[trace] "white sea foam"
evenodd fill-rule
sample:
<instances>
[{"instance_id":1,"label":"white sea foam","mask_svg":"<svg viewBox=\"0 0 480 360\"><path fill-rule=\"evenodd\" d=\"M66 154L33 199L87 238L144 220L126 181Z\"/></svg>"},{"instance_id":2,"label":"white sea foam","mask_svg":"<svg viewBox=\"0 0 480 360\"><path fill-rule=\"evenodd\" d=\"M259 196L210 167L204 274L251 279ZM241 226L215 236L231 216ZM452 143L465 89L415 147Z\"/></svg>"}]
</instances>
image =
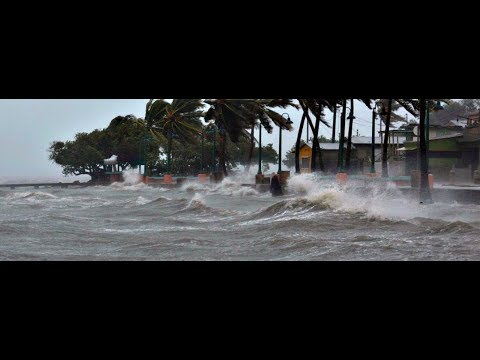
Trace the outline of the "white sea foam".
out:
<instances>
[{"instance_id":1,"label":"white sea foam","mask_svg":"<svg viewBox=\"0 0 480 360\"><path fill-rule=\"evenodd\" d=\"M200 206L205 206L205 200L202 194L198 193L195 193L195 194L188 204L186 208L194 208Z\"/></svg>"},{"instance_id":2,"label":"white sea foam","mask_svg":"<svg viewBox=\"0 0 480 360\"><path fill-rule=\"evenodd\" d=\"M139 174L138 174L136 170L127 170L122 173L122 175L124 182L125 185L135 185L141 183L142 183L142 176Z\"/></svg>"},{"instance_id":3,"label":"white sea foam","mask_svg":"<svg viewBox=\"0 0 480 360\"><path fill-rule=\"evenodd\" d=\"M46 200L57 199L58 197L50 193L40 191L34 192L30 192L26 191L28 192L14 192L7 194L6 198L11 199L22 199L41 200Z\"/></svg>"},{"instance_id":4,"label":"white sea foam","mask_svg":"<svg viewBox=\"0 0 480 360\"><path fill-rule=\"evenodd\" d=\"M254 189L248 186L241 186L249 183L245 183L245 178L242 176L237 176L235 177L228 177L224 179L221 183L215 185L210 191L210 193L238 197L255 196L260 194Z\"/></svg>"},{"instance_id":5,"label":"white sea foam","mask_svg":"<svg viewBox=\"0 0 480 360\"><path fill-rule=\"evenodd\" d=\"M190 192L205 191L207 188L208 187L204 184L197 182L187 182L179 189L182 191Z\"/></svg>"},{"instance_id":6,"label":"white sea foam","mask_svg":"<svg viewBox=\"0 0 480 360\"><path fill-rule=\"evenodd\" d=\"M137 173L136 170L127 170L122 173L123 182L115 182L110 185L111 188L114 188L119 190L134 191L143 189L148 188L148 185L144 184L142 180L142 176Z\"/></svg>"},{"instance_id":7,"label":"white sea foam","mask_svg":"<svg viewBox=\"0 0 480 360\"><path fill-rule=\"evenodd\" d=\"M441 203L436 205L421 205L417 199L406 196L392 183L381 183L369 185L368 191L351 183L341 187L333 180L325 180L319 181L315 179L315 175L309 174L293 175L288 183L289 191L314 204L323 204L335 211L350 213L359 213L369 218L395 220L410 220L420 217L426 217L434 219L444 219L448 214L448 221L471 221L472 217L465 213L455 213L451 215L453 208L463 206L455 203L449 204ZM478 214L478 209L474 212Z\"/></svg>"}]
</instances>

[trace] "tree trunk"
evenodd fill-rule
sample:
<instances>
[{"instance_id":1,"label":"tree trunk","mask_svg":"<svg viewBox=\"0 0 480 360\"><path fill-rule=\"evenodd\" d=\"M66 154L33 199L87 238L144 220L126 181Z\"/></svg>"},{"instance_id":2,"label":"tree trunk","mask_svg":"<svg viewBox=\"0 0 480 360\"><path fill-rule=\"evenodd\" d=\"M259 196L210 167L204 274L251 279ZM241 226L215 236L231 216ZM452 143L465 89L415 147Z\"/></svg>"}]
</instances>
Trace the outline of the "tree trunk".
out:
<instances>
[{"instance_id":1,"label":"tree trunk","mask_svg":"<svg viewBox=\"0 0 480 360\"><path fill-rule=\"evenodd\" d=\"M316 134L315 129L316 127L314 126L309 114L309 110L304 104L300 103L304 112L304 114L306 117L308 123L307 126L307 130L309 126L310 127L312 131L313 137L312 149L311 162L311 170L312 172L316 172L316 164L317 156L319 148L318 139L318 131Z\"/></svg>"},{"instance_id":2,"label":"tree trunk","mask_svg":"<svg viewBox=\"0 0 480 360\"><path fill-rule=\"evenodd\" d=\"M346 170L349 171L350 169L351 152L352 148L352 134L353 130L354 104L354 99L351 99L350 105L349 124L348 137L347 141L346 158L345 162L346 164Z\"/></svg>"},{"instance_id":3,"label":"tree trunk","mask_svg":"<svg viewBox=\"0 0 480 360\"><path fill-rule=\"evenodd\" d=\"M319 130L322 110L320 110L320 112L314 114L316 121L315 126L312 132L313 132L312 163L312 172L316 172L317 170L317 161L319 170L323 172L324 171L324 167L319 140L318 138L319 136Z\"/></svg>"},{"instance_id":4,"label":"tree trunk","mask_svg":"<svg viewBox=\"0 0 480 360\"><path fill-rule=\"evenodd\" d=\"M325 171L323 161L322 152L320 146L319 139L318 141L319 135L319 130L323 109L324 108L320 107L319 111L316 115L315 134L316 141L318 148L317 147L318 155L318 159L319 167L320 171L324 172Z\"/></svg>"},{"instance_id":5,"label":"tree trunk","mask_svg":"<svg viewBox=\"0 0 480 360\"><path fill-rule=\"evenodd\" d=\"M295 159L295 172L296 174L300 174L300 146L304 123L306 118L305 113L304 113L302 117L298 131L296 144Z\"/></svg>"},{"instance_id":6,"label":"tree trunk","mask_svg":"<svg viewBox=\"0 0 480 360\"><path fill-rule=\"evenodd\" d=\"M228 174L226 164L226 134L220 134L220 152L219 157L220 165L225 177L229 175Z\"/></svg>"},{"instance_id":7,"label":"tree trunk","mask_svg":"<svg viewBox=\"0 0 480 360\"><path fill-rule=\"evenodd\" d=\"M389 135L390 125L392 106L392 99L389 99L388 103L388 107L386 120L385 127L385 132L382 153L382 177L387 177L389 176L388 169L388 157Z\"/></svg>"},{"instance_id":8,"label":"tree trunk","mask_svg":"<svg viewBox=\"0 0 480 360\"><path fill-rule=\"evenodd\" d=\"M420 120L419 125L420 147L420 170L421 174L420 185L420 203L428 204L432 202L431 194L430 192L428 180L428 170L427 153L425 124L426 110L426 99L420 99Z\"/></svg>"},{"instance_id":9,"label":"tree trunk","mask_svg":"<svg viewBox=\"0 0 480 360\"><path fill-rule=\"evenodd\" d=\"M346 110L346 99L342 99L343 103L343 107L341 117L341 130L339 142L339 147L338 166L338 171L344 171L343 164L344 144L345 130Z\"/></svg>"},{"instance_id":10,"label":"tree trunk","mask_svg":"<svg viewBox=\"0 0 480 360\"><path fill-rule=\"evenodd\" d=\"M255 123L253 123L251 127L250 147L248 157L246 170L249 171L249 169L250 169L253 156L255 142L254 131L255 127Z\"/></svg>"},{"instance_id":11,"label":"tree trunk","mask_svg":"<svg viewBox=\"0 0 480 360\"><path fill-rule=\"evenodd\" d=\"M317 170L317 165L318 145L318 139L315 133L315 127L307 111L307 118L310 126L312 130L313 138L312 145L311 166L311 172L316 172Z\"/></svg>"},{"instance_id":12,"label":"tree trunk","mask_svg":"<svg viewBox=\"0 0 480 360\"><path fill-rule=\"evenodd\" d=\"M311 172L316 171L316 167L319 151L320 146L319 145L318 137L315 137L315 127L309 115L308 110L306 114L306 115L309 127L310 127L314 136L312 138L312 151L311 168Z\"/></svg>"},{"instance_id":13,"label":"tree trunk","mask_svg":"<svg viewBox=\"0 0 480 360\"><path fill-rule=\"evenodd\" d=\"M336 121L337 113L336 102L336 98L335 101L335 105L333 115L332 131L332 135L331 142L334 143L335 143L336 131Z\"/></svg>"},{"instance_id":14,"label":"tree trunk","mask_svg":"<svg viewBox=\"0 0 480 360\"><path fill-rule=\"evenodd\" d=\"M319 130L320 124L320 116L322 115L317 114L315 115L316 119L316 120L314 132L314 143L313 145L316 150L315 155L315 163L316 165L318 161L318 167L321 172L324 172L324 167L321 149L320 144L318 137ZM312 167L312 172L314 171ZM316 172L316 168L315 166L315 170ZM312 156L313 158L313 153Z\"/></svg>"},{"instance_id":15,"label":"tree trunk","mask_svg":"<svg viewBox=\"0 0 480 360\"><path fill-rule=\"evenodd\" d=\"M172 132L170 131L168 135L168 140L167 164L167 174L171 174L172 160ZM146 161L144 161L144 164L146 164Z\"/></svg>"}]
</instances>

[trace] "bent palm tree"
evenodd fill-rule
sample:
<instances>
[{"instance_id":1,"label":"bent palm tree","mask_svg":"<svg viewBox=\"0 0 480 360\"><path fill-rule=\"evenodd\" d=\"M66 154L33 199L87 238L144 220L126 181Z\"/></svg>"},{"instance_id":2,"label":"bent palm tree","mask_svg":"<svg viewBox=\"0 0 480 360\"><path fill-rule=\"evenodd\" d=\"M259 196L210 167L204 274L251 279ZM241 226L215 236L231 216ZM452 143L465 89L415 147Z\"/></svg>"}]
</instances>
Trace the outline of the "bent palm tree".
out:
<instances>
[{"instance_id":1,"label":"bent palm tree","mask_svg":"<svg viewBox=\"0 0 480 360\"><path fill-rule=\"evenodd\" d=\"M386 113L381 113L380 118L385 124L385 132L382 151L382 177L389 177L388 168L388 152L390 136L390 127L392 122L405 121L403 117L399 116L394 113L401 107L407 111L414 116L417 116L416 110L420 109L418 101L411 99L381 99L376 102L381 104L386 111Z\"/></svg>"},{"instance_id":2,"label":"bent palm tree","mask_svg":"<svg viewBox=\"0 0 480 360\"><path fill-rule=\"evenodd\" d=\"M319 163L319 169L324 172L324 169L319 141L319 136L320 122L328 127L330 126L323 118L324 114L323 111L324 107L332 108L332 99L298 99L304 111L307 120L312 130L313 136L312 146L311 169L312 173L317 171L317 159ZM312 122L310 118L309 111L313 114L315 118L315 126Z\"/></svg>"},{"instance_id":3,"label":"bent palm tree","mask_svg":"<svg viewBox=\"0 0 480 360\"><path fill-rule=\"evenodd\" d=\"M147 104L145 119L147 128L150 132L157 140L159 144L163 144L167 143L167 167L169 172L171 168L171 158L172 142L174 138L178 141L190 142L194 142L198 141L198 136L201 132L202 125L200 119L203 114L202 110L203 106L201 99L175 99L170 103L162 99L151 99Z\"/></svg>"},{"instance_id":4,"label":"bent palm tree","mask_svg":"<svg viewBox=\"0 0 480 360\"><path fill-rule=\"evenodd\" d=\"M219 130L220 138L220 165L225 176L228 175L226 164L226 140L228 136L233 143L238 143L241 137L249 138L249 134L246 129L250 129L252 125L252 119L256 118L254 110L256 107L254 99L206 99L204 102L210 106L203 116L206 122L213 120Z\"/></svg>"},{"instance_id":5,"label":"bent palm tree","mask_svg":"<svg viewBox=\"0 0 480 360\"><path fill-rule=\"evenodd\" d=\"M348 117L350 121L349 122L349 128L348 132L347 145L345 161L345 166L347 171L350 170L350 165L352 146L353 124L353 120L355 119L354 112L354 101L355 99L350 99L350 113ZM365 98L363 99L356 99L357 101L358 100L364 104L370 109L371 109L371 99L367 99Z\"/></svg>"},{"instance_id":6,"label":"bent palm tree","mask_svg":"<svg viewBox=\"0 0 480 360\"><path fill-rule=\"evenodd\" d=\"M319 140L319 131L321 123L330 128L330 126L324 118L324 108L326 107L332 111L334 111L336 104L336 99L298 99L299 102L304 112L305 117L308 122L308 126L312 129L313 137L311 167L312 172L317 172L317 161L318 159L320 171L324 171L322 157ZM309 111L315 116L315 124L314 126L310 118Z\"/></svg>"},{"instance_id":7,"label":"bent palm tree","mask_svg":"<svg viewBox=\"0 0 480 360\"><path fill-rule=\"evenodd\" d=\"M271 123L290 130L291 126L286 123L286 119L272 108L279 107L285 108L289 106L295 106L290 99L208 99L204 102L211 106L205 114L205 121L214 120L219 130L221 138L220 163L225 176L229 175L226 168L226 151L225 142L227 135L233 143L237 143L241 137L248 138L252 141L253 130L257 120L270 134L273 128ZM250 128L250 132L246 131Z\"/></svg>"}]
</instances>

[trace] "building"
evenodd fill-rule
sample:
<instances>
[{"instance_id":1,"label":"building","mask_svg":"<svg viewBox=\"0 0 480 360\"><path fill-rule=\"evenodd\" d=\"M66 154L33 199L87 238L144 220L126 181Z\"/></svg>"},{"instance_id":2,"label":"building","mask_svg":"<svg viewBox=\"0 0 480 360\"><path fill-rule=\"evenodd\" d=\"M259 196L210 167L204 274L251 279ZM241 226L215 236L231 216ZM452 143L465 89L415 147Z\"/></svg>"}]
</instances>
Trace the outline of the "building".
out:
<instances>
[{"instance_id":1,"label":"building","mask_svg":"<svg viewBox=\"0 0 480 360\"><path fill-rule=\"evenodd\" d=\"M321 160L323 163L325 173L329 173L334 174L337 172L337 168L339 153L339 143L320 143L321 155ZM311 173L312 146L313 146L312 142L304 143L300 148L300 167L301 173ZM352 145L352 152L354 152L355 147ZM345 143L344 147L346 152L347 147Z\"/></svg>"},{"instance_id":2,"label":"building","mask_svg":"<svg viewBox=\"0 0 480 360\"><path fill-rule=\"evenodd\" d=\"M356 157L359 162L359 172L366 174L370 172L371 161L372 147L372 138L367 136L357 136L352 138L352 143L356 150ZM375 158L375 162L380 162L382 153L381 142L381 138L376 136L375 141L375 148L374 152Z\"/></svg>"},{"instance_id":3,"label":"building","mask_svg":"<svg viewBox=\"0 0 480 360\"><path fill-rule=\"evenodd\" d=\"M428 147L429 169L436 179L441 181L445 181L449 179L450 170L455 170L461 182L471 181L473 177L473 172L479 167L480 131L480 125L478 122L479 117L478 113L466 116L458 116L454 114L433 117L430 123L429 130L429 142ZM406 154L405 161L405 170L406 176L410 174L412 170L419 168L419 143L417 138L417 141L405 141Z\"/></svg>"},{"instance_id":4,"label":"building","mask_svg":"<svg viewBox=\"0 0 480 360\"><path fill-rule=\"evenodd\" d=\"M452 134L430 138L428 154L430 171L434 176L434 178L441 180L447 180L451 169L456 167L463 168L466 166L462 160L462 150L459 141L463 136L463 133L452 133ZM412 170L419 169L420 156L419 147L419 143L415 141L405 142L405 175L410 175Z\"/></svg>"}]
</instances>

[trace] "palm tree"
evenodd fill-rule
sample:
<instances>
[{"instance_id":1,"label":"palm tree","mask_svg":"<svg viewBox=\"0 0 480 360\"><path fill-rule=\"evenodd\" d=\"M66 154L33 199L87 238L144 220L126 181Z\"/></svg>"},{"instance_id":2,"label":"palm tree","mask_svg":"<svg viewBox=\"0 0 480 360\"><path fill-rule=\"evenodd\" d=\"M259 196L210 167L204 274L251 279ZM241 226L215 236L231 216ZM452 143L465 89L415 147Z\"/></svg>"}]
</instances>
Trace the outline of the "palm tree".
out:
<instances>
[{"instance_id":1,"label":"palm tree","mask_svg":"<svg viewBox=\"0 0 480 360\"><path fill-rule=\"evenodd\" d=\"M250 168L252 161L255 144L255 136L254 132L256 124L256 123L254 120L251 125L250 136L250 144L248 157L247 161L246 170L248 172Z\"/></svg>"},{"instance_id":2,"label":"palm tree","mask_svg":"<svg viewBox=\"0 0 480 360\"><path fill-rule=\"evenodd\" d=\"M175 99L170 103L162 99L152 99L147 103L145 119L147 128L160 144L167 142L167 165L168 171L170 171L172 158L171 154L172 146L172 142L174 138L179 141L188 142L194 142L198 141L198 136L201 132L202 125L200 119L203 115L202 108L204 106L201 99Z\"/></svg>"},{"instance_id":3,"label":"palm tree","mask_svg":"<svg viewBox=\"0 0 480 360\"><path fill-rule=\"evenodd\" d=\"M296 174L300 174L300 154L301 138L305 121L306 117L306 115L305 110L300 121L298 132L297 135L297 139L295 149L295 172Z\"/></svg>"},{"instance_id":4,"label":"palm tree","mask_svg":"<svg viewBox=\"0 0 480 360\"><path fill-rule=\"evenodd\" d=\"M338 162L337 167L339 172L343 172L345 171L344 166L344 155L343 157L344 151L345 130L346 114L346 105L347 99L341 99L342 109L340 121L340 129L339 150Z\"/></svg>"},{"instance_id":5,"label":"palm tree","mask_svg":"<svg viewBox=\"0 0 480 360\"><path fill-rule=\"evenodd\" d=\"M392 106L393 104L393 99L388 99L387 101L386 112L385 129L385 133L382 152L382 177L387 177L389 176L388 171L388 151L390 135L390 126L392 113L394 110Z\"/></svg>"},{"instance_id":6,"label":"palm tree","mask_svg":"<svg viewBox=\"0 0 480 360\"><path fill-rule=\"evenodd\" d=\"M347 173L350 169L351 147L352 149L352 142L353 122L354 118L355 120L354 113L354 99L350 99L350 113L348 117L349 121L349 126L347 142L347 147L346 151L345 164Z\"/></svg>"},{"instance_id":7,"label":"palm tree","mask_svg":"<svg viewBox=\"0 0 480 360\"><path fill-rule=\"evenodd\" d=\"M376 102L381 105L384 111L380 114L381 121L385 122L385 132L383 145L382 152L382 177L389 177L388 168L388 151L390 136L390 128L391 122L404 121L404 118L397 115L393 112L397 110L401 107L408 111L408 112L414 116L418 116L416 111L419 107L418 101L411 99L381 99Z\"/></svg>"},{"instance_id":8,"label":"palm tree","mask_svg":"<svg viewBox=\"0 0 480 360\"><path fill-rule=\"evenodd\" d=\"M252 160L255 140L254 133L254 129L258 119L261 125L270 133L272 132L272 123L278 127L284 129L291 131L292 129L291 125L287 123L283 115L273 109L279 108L284 109L291 107L298 109L298 106L290 99L255 99L255 103L247 105L252 116L251 118L250 149L247 164L247 169L249 169Z\"/></svg>"},{"instance_id":9,"label":"palm tree","mask_svg":"<svg viewBox=\"0 0 480 360\"><path fill-rule=\"evenodd\" d=\"M205 115L205 121L214 120L219 130L221 139L220 150L220 164L225 176L229 175L226 168L226 151L225 142L227 135L233 143L237 143L242 137L252 140L252 134L257 120L270 134L273 130L272 123L276 125L290 130L291 126L286 123L286 119L280 114L273 109L277 107L285 108L291 106L297 106L289 99L208 99L204 102L210 106ZM250 128L250 132L246 131Z\"/></svg>"},{"instance_id":10,"label":"palm tree","mask_svg":"<svg viewBox=\"0 0 480 360\"><path fill-rule=\"evenodd\" d=\"M337 99L328 99L299 99L305 114L307 120L312 130L313 134L312 155L311 164L311 168L312 172L317 172L317 159L319 164L319 170L324 171L323 163L320 145L318 138L319 138L319 131L321 123L328 127L331 127L328 123L324 118L324 113L323 111L326 106L330 111L335 111L337 103ZM309 115L309 110L314 115L315 119L315 125L313 125Z\"/></svg>"},{"instance_id":11,"label":"palm tree","mask_svg":"<svg viewBox=\"0 0 480 360\"><path fill-rule=\"evenodd\" d=\"M333 99L334 106L332 111L333 113L332 130L332 135L331 142L334 143L335 143L336 129L337 108L337 99Z\"/></svg>"},{"instance_id":12,"label":"palm tree","mask_svg":"<svg viewBox=\"0 0 480 360\"><path fill-rule=\"evenodd\" d=\"M419 125L420 147L420 186L420 203L431 203L432 201L431 195L428 182L428 168L427 151L427 147L425 133L425 121L427 108L426 103L426 99L419 99L420 117Z\"/></svg>"},{"instance_id":13,"label":"palm tree","mask_svg":"<svg viewBox=\"0 0 480 360\"><path fill-rule=\"evenodd\" d=\"M228 175L226 164L226 140L228 136L233 143L238 143L241 137L249 138L251 136L246 129L251 129L253 120L256 116L255 112L256 104L254 99L207 99L204 101L209 107L204 116L206 122L213 120L219 130L220 138L220 144L219 159L220 165L225 176Z\"/></svg>"},{"instance_id":14,"label":"palm tree","mask_svg":"<svg viewBox=\"0 0 480 360\"><path fill-rule=\"evenodd\" d=\"M443 102L447 104L450 104L450 99L419 99L420 119L419 123L420 149L420 169L421 173L420 182L420 202L426 204L433 203L431 196L428 180L429 173L428 158L428 144L427 142L429 138L425 132L430 130L426 126L426 119L430 111L436 111L438 110L434 104Z\"/></svg>"},{"instance_id":15,"label":"palm tree","mask_svg":"<svg viewBox=\"0 0 480 360\"><path fill-rule=\"evenodd\" d=\"M348 171L350 168L351 151L352 147L353 120L355 119L354 114L354 101L355 99L350 99L350 113L348 119L349 117L349 126L347 142L346 156L345 160L346 170ZM366 98L362 99L357 99L358 100L365 104L370 110L371 108L371 99L367 99Z\"/></svg>"}]
</instances>

